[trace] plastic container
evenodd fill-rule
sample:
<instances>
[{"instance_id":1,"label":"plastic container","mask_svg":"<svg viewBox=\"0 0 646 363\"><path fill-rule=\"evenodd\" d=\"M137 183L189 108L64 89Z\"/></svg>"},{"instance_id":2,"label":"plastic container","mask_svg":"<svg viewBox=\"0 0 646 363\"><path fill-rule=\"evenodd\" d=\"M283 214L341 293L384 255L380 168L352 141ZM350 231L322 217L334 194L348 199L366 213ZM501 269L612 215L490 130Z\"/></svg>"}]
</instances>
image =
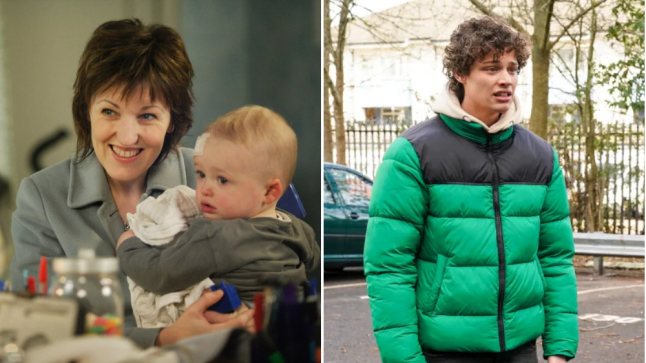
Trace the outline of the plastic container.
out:
<instances>
[{"instance_id":1,"label":"plastic container","mask_svg":"<svg viewBox=\"0 0 646 363\"><path fill-rule=\"evenodd\" d=\"M81 249L78 258L57 258L53 260L53 268L55 275L55 281L50 291L51 296L76 298L86 312L85 325L85 333L99 335L123 335L124 303L123 290L118 277L119 268L117 258L96 258L93 250Z\"/></svg>"}]
</instances>

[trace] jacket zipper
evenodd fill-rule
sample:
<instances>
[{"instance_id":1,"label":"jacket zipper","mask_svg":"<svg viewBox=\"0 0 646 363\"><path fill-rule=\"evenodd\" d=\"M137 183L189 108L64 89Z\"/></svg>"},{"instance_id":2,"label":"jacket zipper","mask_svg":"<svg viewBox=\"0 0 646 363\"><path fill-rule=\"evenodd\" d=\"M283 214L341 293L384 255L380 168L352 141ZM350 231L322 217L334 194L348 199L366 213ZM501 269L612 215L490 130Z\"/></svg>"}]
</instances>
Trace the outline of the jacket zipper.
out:
<instances>
[{"instance_id":1,"label":"jacket zipper","mask_svg":"<svg viewBox=\"0 0 646 363\"><path fill-rule=\"evenodd\" d=\"M505 289L506 273L506 263L504 249L503 235L500 208L499 193L499 178L497 165L494 158L493 152L494 150L492 141L492 137L488 134L487 139L487 153L492 164L494 173L492 186L493 196L493 205L494 209L497 243L499 263L499 285L498 308L498 328L500 347L501 352L506 351L506 346L504 330L503 310Z\"/></svg>"}]
</instances>

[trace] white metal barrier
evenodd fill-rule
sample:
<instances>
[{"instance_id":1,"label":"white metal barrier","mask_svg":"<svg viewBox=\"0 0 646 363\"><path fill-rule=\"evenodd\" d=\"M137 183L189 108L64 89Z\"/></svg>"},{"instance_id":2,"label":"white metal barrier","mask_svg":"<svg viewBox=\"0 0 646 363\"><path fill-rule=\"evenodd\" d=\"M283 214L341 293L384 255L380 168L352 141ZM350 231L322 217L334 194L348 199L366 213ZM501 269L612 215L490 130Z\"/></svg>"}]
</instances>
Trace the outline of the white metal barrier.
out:
<instances>
[{"instance_id":1,"label":"white metal barrier","mask_svg":"<svg viewBox=\"0 0 646 363\"><path fill-rule=\"evenodd\" d=\"M575 254L594 256L594 270L595 274L603 275L603 256L624 257L645 257L645 235L626 235L595 233L574 233L574 240Z\"/></svg>"}]
</instances>

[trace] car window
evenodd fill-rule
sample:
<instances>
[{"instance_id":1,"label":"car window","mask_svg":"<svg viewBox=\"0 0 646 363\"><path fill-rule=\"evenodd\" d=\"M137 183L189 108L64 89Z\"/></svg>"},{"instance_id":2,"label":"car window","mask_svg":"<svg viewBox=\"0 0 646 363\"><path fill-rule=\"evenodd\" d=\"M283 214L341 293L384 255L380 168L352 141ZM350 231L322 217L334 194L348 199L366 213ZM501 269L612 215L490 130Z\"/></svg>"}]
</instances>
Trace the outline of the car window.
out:
<instances>
[{"instance_id":1,"label":"car window","mask_svg":"<svg viewBox=\"0 0 646 363\"><path fill-rule=\"evenodd\" d=\"M330 187L325 177L323 177L324 185L324 204L329 204L333 205L336 204Z\"/></svg>"},{"instance_id":2,"label":"car window","mask_svg":"<svg viewBox=\"0 0 646 363\"><path fill-rule=\"evenodd\" d=\"M372 183L356 174L337 169L331 169L330 172L333 176L338 187L342 198L347 206L353 206L368 207L370 202Z\"/></svg>"}]
</instances>

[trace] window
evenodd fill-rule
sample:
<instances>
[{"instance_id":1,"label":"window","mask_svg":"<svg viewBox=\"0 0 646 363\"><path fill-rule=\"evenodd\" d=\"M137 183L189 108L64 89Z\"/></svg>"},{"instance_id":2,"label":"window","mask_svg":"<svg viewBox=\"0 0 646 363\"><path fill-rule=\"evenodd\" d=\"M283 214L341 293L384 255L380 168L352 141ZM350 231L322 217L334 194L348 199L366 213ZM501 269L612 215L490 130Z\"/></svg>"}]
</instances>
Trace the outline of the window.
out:
<instances>
[{"instance_id":1,"label":"window","mask_svg":"<svg viewBox=\"0 0 646 363\"><path fill-rule=\"evenodd\" d=\"M336 205L334 204L336 204L330 187L325 177L323 177L324 185L324 204Z\"/></svg>"},{"instance_id":2,"label":"window","mask_svg":"<svg viewBox=\"0 0 646 363\"><path fill-rule=\"evenodd\" d=\"M368 121L373 121L378 119L378 109L376 108L364 108L365 120Z\"/></svg>"},{"instance_id":3,"label":"window","mask_svg":"<svg viewBox=\"0 0 646 363\"><path fill-rule=\"evenodd\" d=\"M387 123L394 123L402 121L406 119L406 111L410 111L410 106L405 108L382 108L382 119Z\"/></svg>"},{"instance_id":4,"label":"window","mask_svg":"<svg viewBox=\"0 0 646 363\"><path fill-rule=\"evenodd\" d=\"M411 121L412 117L412 107L386 107L384 108L364 108L365 121L375 121L379 124L388 124L399 123L403 121Z\"/></svg>"},{"instance_id":5,"label":"window","mask_svg":"<svg viewBox=\"0 0 646 363\"><path fill-rule=\"evenodd\" d=\"M372 183L361 177L356 174L337 169L331 169L330 171L333 176L336 183L339 188L340 193L346 205L350 206L369 207L371 193Z\"/></svg>"}]
</instances>

